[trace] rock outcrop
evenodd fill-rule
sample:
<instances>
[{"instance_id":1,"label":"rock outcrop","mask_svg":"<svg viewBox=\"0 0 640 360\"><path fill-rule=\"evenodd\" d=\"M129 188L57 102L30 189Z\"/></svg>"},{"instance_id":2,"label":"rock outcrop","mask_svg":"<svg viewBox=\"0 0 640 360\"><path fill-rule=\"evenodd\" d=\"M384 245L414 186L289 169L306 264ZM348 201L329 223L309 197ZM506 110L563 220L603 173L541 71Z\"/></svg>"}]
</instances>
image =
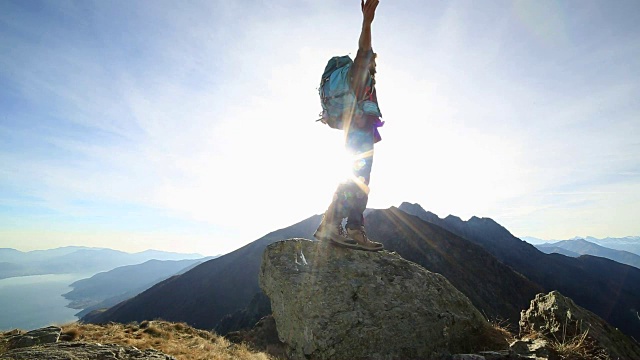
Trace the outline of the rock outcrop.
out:
<instances>
[{"instance_id":1,"label":"rock outcrop","mask_svg":"<svg viewBox=\"0 0 640 360\"><path fill-rule=\"evenodd\" d=\"M450 354L507 348L503 336L492 328L466 296L452 286L443 276L428 271L418 265L386 251L374 253L344 249L327 244L303 239L292 239L271 244L264 252L260 272L260 286L269 297L280 340L288 346L290 356L294 359L362 359L441 358Z\"/></svg>"},{"instance_id":2,"label":"rock outcrop","mask_svg":"<svg viewBox=\"0 0 640 360\"><path fill-rule=\"evenodd\" d=\"M640 359L640 346L634 341L593 313L575 304L572 299L564 296L555 290L547 294L538 294L532 302L528 310L521 312L520 329L521 334L525 334L535 332L543 335L558 342L567 342L571 339L582 336L594 346L603 350L613 359Z\"/></svg>"},{"instance_id":3,"label":"rock outcrop","mask_svg":"<svg viewBox=\"0 0 640 360\"><path fill-rule=\"evenodd\" d=\"M113 344L104 345L96 343L74 342L58 342L61 336L62 328L50 326L26 332L15 330L5 334L6 338L5 352L0 354L0 360L32 360L36 359L59 360L93 360L97 359L112 360L175 360L175 358L155 350L140 350L134 347L121 346Z\"/></svg>"},{"instance_id":4,"label":"rock outcrop","mask_svg":"<svg viewBox=\"0 0 640 360\"><path fill-rule=\"evenodd\" d=\"M36 359L59 360L94 360L98 359L111 360L177 360L173 357L154 350L140 350L134 347L127 347L111 344L105 345L94 343L72 342L59 342L43 345L14 349L0 355L0 360L32 360Z\"/></svg>"},{"instance_id":5,"label":"rock outcrop","mask_svg":"<svg viewBox=\"0 0 640 360\"><path fill-rule=\"evenodd\" d=\"M47 327L34 330L23 333L19 331L7 339L7 350L46 344L51 343L55 343L59 340L62 330L61 328L54 326Z\"/></svg>"}]
</instances>

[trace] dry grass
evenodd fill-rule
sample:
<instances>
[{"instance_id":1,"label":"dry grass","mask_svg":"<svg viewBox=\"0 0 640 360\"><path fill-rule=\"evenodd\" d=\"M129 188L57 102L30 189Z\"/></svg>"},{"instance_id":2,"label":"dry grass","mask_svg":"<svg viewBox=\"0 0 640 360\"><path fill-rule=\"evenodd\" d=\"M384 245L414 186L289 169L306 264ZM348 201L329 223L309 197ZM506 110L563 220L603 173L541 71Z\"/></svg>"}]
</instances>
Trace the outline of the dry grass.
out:
<instances>
[{"instance_id":1,"label":"dry grass","mask_svg":"<svg viewBox=\"0 0 640 360\"><path fill-rule=\"evenodd\" d=\"M490 325L491 323L492 328L496 330L499 335L500 333L507 343L511 343L517 339L512 330L510 326L506 320L494 319L489 321Z\"/></svg>"},{"instance_id":2,"label":"dry grass","mask_svg":"<svg viewBox=\"0 0 640 360\"><path fill-rule=\"evenodd\" d=\"M588 338L588 330L580 332L581 325L581 321L575 322L575 328L571 333L576 335L567 336L567 332L569 327L568 318L565 318L565 322L562 327L562 335L559 340L554 334L551 344L553 348L559 355L563 359L574 359L597 360L606 360L610 358L602 349L598 349L595 345L595 343Z\"/></svg>"},{"instance_id":3,"label":"dry grass","mask_svg":"<svg viewBox=\"0 0 640 360\"><path fill-rule=\"evenodd\" d=\"M111 323L107 325L98 325L73 323L61 326L63 330L60 341L78 341L129 346L133 346L141 350L154 349L175 357L179 360L276 360L265 353L254 351L244 344L238 345L230 342L224 338L212 332L195 329L183 323L173 323L162 321L145 321L140 324L136 323L124 324ZM0 335L0 353L4 352L2 346L5 336Z\"/></svg>"},{"instance_id":4,"label":"dry grass","mask_svg":"<svg viewBox=\"0 0 640 360\"><path fill-rule=\"evenodd\" d=\"M588 331L584 332L566 339L564 338L560 340L554 339L551 343L551 347L557 352L561 359L565 359L604 360L608 360L609 357L605 351L594 346L593 342L588 339Z\"/></svg>"},{"instance_id":5,"label":"dry grass","mask_svg":"<svg viewBox=\"0 0 640 360\"><path fill-rule=\"evenodd\" d=\"M1 335L0 336L0 354L4 353L6 351L6 347L7 343L6 336L7 335L3 334Z\"/></svg>"},{"instance_id":6,"label":"dry grass","mask_svg":"<svg viewBox=\"0 0 640 360\"><path fill-rule=\"evenodd\" d=\"M537 332L533 332L523 335L522 339L525 340L529 339L531 340L542 339L547 340L550 348L557 354L560 359L567 360L609 360L610 358L604 349L597 347L593 341L589 339L587 331L571 336L566 335L566 328L565 328L561 337L559 339L555 336L545 336L544 334Z\"/></svg>"},{"instance_id":7,"label":"dry grass","mask_svg":"<svg viewBox=\"0 0 640 360\"><path fill-rule=\"evenodd\" d=\"M23 333L21 330L15 329L13 330L8 331L1 333L0 334L0 354L1 354L5 352L8 344L8 339L13 336L16 335Z\"/></svg>"}]
</instances>

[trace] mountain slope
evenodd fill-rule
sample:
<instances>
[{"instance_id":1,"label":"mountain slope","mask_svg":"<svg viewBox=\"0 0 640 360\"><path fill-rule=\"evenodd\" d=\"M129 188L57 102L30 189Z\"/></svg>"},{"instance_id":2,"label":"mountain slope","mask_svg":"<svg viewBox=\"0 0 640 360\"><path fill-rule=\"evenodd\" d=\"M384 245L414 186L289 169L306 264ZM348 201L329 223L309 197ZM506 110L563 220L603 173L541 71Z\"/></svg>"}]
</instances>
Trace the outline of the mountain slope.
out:
<instances>
[{"instance_id":1,"label":"mountain slope","mask_svg":"<svg viewBox=\"0 0 640 360\"><path fill-rule=\"evenodd\" d=\"M556 290L571 298L579 305L595 313L627 334L640 339L640 319L637 315L640 305L640 269L602 258L585 255L575 258L554 254L544 254L533 246L515 237L506 229L490 219L473 217L468 221L464 221L454 216L449 216L444 219L434 217L416 204L403 203L399 208L442 227L483 247L504 263L544 288L546 292Z\"/></svg>"},{"instance_id":2,"label":"mountain slope","mask_svg":"<svg viewBox=\"0 0 640 360\"><path fill-rule=\"evenodd\" d=\"M130 298L147 289L157 283L195 264L201 263L205 259L170 261L150 260L141 264L119 267L109 271L99 273L89 278L76 281L70 285L74 289L62 296L71 301L68 307L76 309L85 309L102 303L106 300L116 298L117 302L112 302L107 306L112 306L123 300Z\"/></svg>"},{"instance_id":3,"label":"mountain slope","mask_svg":"<svg viewBox=\"0 0 640 360\"><path fill-rule=\"evenodd\" d=\"M566 240L553 243L536 245L537 248L546 253L549 253L548 249L552 248L561 249L576 254L576 257L580 255L589 255L602 257L624 264L630 265L640 269L640 256L630 252L626 251L612 249L581 239L575 239L573 240ZM561 252L559 250L552 252Z\"/></svg>"},{"instance_id":4,"label":"mountain slope","mask_svg":"<svg viewBox=\"0 0 640 360\"><path fill-rule=\"evenodd\" d=\"M199 265L184 274L172 277L154 286L133 298L119 304L101 313L93 313L84 317L82 321L100 323L111 321L126 323L132 321L161 318L170 321L186 322L192 326L204 329L212 329L223 316L245 308L259 290L258 273L263 251L270 244L276 241L296 237L311 238L322 217L317 215L289 227L275 231L233 252Z\"/></svg>"},{"instance_id":5,"label":"mountain slope","mask_svg":"<svg viewBox=\"0 0 640 360\"><path fill-rule=\"evenodd\" d=\"M498 261L484 249L441 228L392 208L388 210L372 210L367 217L368 229L371 236L383 242L389 251L396 251L402 256L423 266L429 270L443 274L457 288L468 296L475 305L491 318L509 319L513 323L517 321L521 310L527 308L531 299L543 290ZM149 289L136 297L114 307L101 314L88 316L83 320L94 322L116 321L121 322L159 318L172 321L185 321L193 326L210 329L225 315L244 310L258 290L258 273L263 252L267 245L275 241L296 237L312 238L312 234L320 221L318 215L290 227L274 232L234 252L203 264L180 276L171 278Z\"/></svg>"},{"instance_id":6,"label":"mountain slope","mask_svg":"<svg viewBox=\"0 0 640 360\"><path fill-rule=\"evenodd\" d=\"M387 210L374 211L367 218L367 232L372 239L383 242L387 250L396 252L406 259L415 262L430 271L442 274L459 290L467 296L475 306L491 319L497 318L508 321L513 325L517 325L521 310L526 309L535 295L543 291L541 287L527 279L499 261L485 249L440 227L392 207Z\"/></svg>"}]
</instances>

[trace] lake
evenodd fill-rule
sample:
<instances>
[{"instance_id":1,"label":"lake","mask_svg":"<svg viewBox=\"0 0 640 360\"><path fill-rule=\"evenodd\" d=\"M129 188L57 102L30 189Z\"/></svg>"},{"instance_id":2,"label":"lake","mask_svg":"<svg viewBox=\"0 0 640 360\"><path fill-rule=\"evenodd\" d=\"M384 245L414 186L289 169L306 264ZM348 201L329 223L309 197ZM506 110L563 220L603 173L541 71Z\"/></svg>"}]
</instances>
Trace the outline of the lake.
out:
<instances>
[{"instance_id":1,"label":"lake","mask_svg":"<svg viewBox=\"0 0 640 360\"><path fill-rule=\"evenodd\" d=\"M81 310L66 308L69 302L61 295L72 290L69 285L75 281L89 277L94 274L50 274L48 275L39 275L0 279L0 331L4 331L17 328L25 330L31 330L50 325L61 325L78 320L75 314Z\"/></svg>"}]
</instances>

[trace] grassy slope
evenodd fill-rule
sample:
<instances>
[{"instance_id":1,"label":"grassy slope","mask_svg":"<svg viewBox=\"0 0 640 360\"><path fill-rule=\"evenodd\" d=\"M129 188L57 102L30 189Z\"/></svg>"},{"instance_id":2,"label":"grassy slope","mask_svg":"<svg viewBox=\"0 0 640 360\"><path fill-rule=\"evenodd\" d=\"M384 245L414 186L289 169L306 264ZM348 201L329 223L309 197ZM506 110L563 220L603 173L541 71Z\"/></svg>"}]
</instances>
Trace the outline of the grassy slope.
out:
<instances>
[{"instance_id":1,"label":"grassy slope","mask_svg":"<svg viewBox=\"0 0 640 360\"><path fill-rule=\"evenodd\" d=\"M243 344L234 344L212 332L195 329L183 323L173 323L161 321L145 321L141 323L120 324L112 323L105 325L98 325L73 323L62 326L63 332L60 341L77 341L106 344L116 344L126 346L133 346L141 350L154 349L175 357L179 360L229 360L233 359L246 360L275 360L275 358L265 353L255 351ZM4 339L16 331L0 334L0 355L4 352Z\"/></svg>"}]
</instances>

